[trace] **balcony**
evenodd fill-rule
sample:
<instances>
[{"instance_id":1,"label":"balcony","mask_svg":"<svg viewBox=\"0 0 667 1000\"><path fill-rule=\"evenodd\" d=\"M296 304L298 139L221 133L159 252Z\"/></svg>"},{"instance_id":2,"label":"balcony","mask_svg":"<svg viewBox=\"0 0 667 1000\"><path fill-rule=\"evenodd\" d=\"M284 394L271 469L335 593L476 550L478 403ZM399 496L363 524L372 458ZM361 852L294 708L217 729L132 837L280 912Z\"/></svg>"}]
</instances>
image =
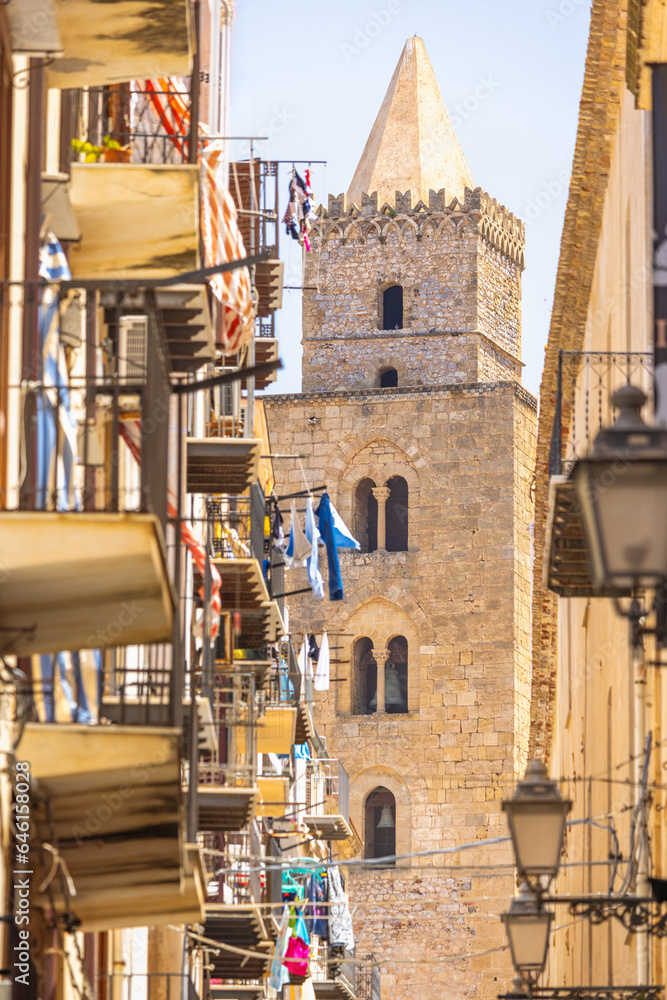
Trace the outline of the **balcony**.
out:
<instances>
[{"instance_id":1,"label":"balcony","mask_svg":"<svg viewBox=\"0 0 667 1000\"><path fill-rule=\"evenodd\" d=\"M214 751L201 753L198 771L197 803L199 816L198 830L225 833L241 830L251 822L255 815L259 800L256 776L256 718L254 672L238 673L230 675L217 675L212 692L213 738Z\"/></svg>"},{"instance_id":2,"label":"balcony","mask_svg":"<svg viewBox=\"0 0 667 1000\"><path fill-rule=\"evenodd\" d=\"M22 511L3 511L0 515L0 565L4 568L0 580L0 653L21 656L82 648L162 642L171 640L175 600L168 573L163 537L159 521L154 515L141 513Z\"/></svg>"},{"instance_id":3,"label":"balcony","mask_svg":"<svg viewBox=\"0 0 667 1000\"><path fill-rule=\"evenodd\" d=\"M90 0L71 0L67 3L58 3L48 0L9 0L10 24L14 25L13 46L16 53L59 55L48 67L48 86L65 89L92 86L155 76L190 75L193 50L188 0L158 0L149 5L131 0L119 0L109 5Z\"/></svg>"},{"instance_id":4,"label":"balcony","mask_svg":"<svg viewBox=\"0 0 667 1000\"><path fill-rule=\"evenodd\" d=\"M628 381L643 388L650 398L653 356L647 353L597 353L561 351L559 358L557 392L549 464L550 473L544 568L544 580L547 587L561 596L570 597L610 596L593 588L580 508L569 475L577 459L587 453L600 429L613 423L615 412L611 402L613 392Z\"/></svg>"},{"instance_id":5,"label":"balcony","mask_svg":"<svg viewBox=\"0 0 667 1000\"><path fill-rule=\"evenodd\" d=\"M70 265L73 278L90 280L123 277L155 279L172 277L199 268L199 168L195 165L153 165L96 163L92 164L72 164L71 188L72 204L81 234L80 242L72 246ZM64 3L62 10L74 5Z\"/></svg>"},{"instance_id":6,"label":"balcony","mask_svg":"<svg viewBox=\"0 0 667 1000\"><path fill-rule=\"evenodd\" d=\"M20 758L30 763L30 772L42 794L33 801L35 873L32 898L34 905L54 911L67 924L77 920L77 928L83 931L174 923L201 922L205 895L205 879L197 846L183 844L180 730L161 728L26 724L19 746ZM65 891L65 880L57 876L41 895L37 891L52 863L46 845L56 845L71 877L76 894Z\"/></svg>"},{"instance_id":7,"label":"balcony","mask_svg":"<svg viewBox=\"0 0 667 1000\"><path fill-rule=\"evenodd\" d=\"M349 818L349 777L340 761L315 758L307 763L308 797L302 819L312 835L325 840L349 840L355 837Z\"/></svg>"},{"instance_id":8,"label":"balcony","mask_svg":"<svg viewBox=\"0 0 667 1000\"><path fill-rule=\"evenodd\" d=\"M257 480L260 457L263 447L262 441L257 439L226 437L208 437L203 439L187 438L187 492L199 494L242 494Z\"/></svg>"},{"instance_id":9,"label":"balcony","mask_svg":"<svg viewBox=\"0 0 667 1000\"><path fill-rule=\"evenodd\" d=\"M347 960L322 943L314 959L311 963L311 972L316 1000L357 1000L355 989L356 972L354 960Z\"/></svg>"}]
</instances>

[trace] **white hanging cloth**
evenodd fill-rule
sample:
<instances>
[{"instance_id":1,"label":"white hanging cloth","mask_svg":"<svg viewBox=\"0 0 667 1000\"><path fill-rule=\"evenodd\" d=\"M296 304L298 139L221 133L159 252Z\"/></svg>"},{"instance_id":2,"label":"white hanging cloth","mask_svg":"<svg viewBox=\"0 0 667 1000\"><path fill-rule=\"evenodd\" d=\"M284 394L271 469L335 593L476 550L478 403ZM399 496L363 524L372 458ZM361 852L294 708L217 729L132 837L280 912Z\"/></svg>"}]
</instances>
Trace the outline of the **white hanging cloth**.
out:
<instances>
[{"instance_id":1,"label":"white hanging cloth","mask_svg":"<svg viewBox=\"0 0 667 1000\"><path fill-rule=\"evenodd\" d=\"M330 682L330 656L328 634L324 632L321 643L314 679L314 689L318 691L325 691L329 690Z\"/></svg>"}]
</instances>

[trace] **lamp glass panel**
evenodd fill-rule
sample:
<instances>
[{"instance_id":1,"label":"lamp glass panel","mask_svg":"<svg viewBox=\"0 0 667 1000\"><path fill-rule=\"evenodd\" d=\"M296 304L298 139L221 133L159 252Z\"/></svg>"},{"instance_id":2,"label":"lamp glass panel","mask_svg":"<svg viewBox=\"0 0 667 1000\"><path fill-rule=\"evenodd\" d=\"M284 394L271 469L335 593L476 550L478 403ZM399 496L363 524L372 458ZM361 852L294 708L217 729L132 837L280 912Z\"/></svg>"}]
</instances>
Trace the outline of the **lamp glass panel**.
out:
<instances>
[{"instance_id":1,"label":"lamp glass panel","mask_svg":"<svg viewBox=\"0 0 667 1000\"><path fill-rule=\"evenodd\" d=\"M549 803L529 802L523 803L513 802L508 810L510 817L510 825L519 873L524 874L537 875L545 873L556 873L558 869L567 811L567 802Z\"/></svg>"},{"instance_id":2,"label":"lamp glass panel","mask_svg":"<svg viewBox=\"0 0 667 1000\"><path fill-rule=\"evenodd\" d=\"M577 475L577 488L582 508L586 533L590 548L596 585L610 584L622 589L652 586L667 576L667 462L657 461L624 462L620 460L605 462L592 462Z\"/></svg>"},{"instance_id":3,"label":"lamp glass panel","mask_svg":"<svg viewBox=\"0 0 667 1000\"><path fill-rule=\"evenodd\" d=\"M509 916L506 923L514 963L516 970L541 970L545 964L551 918L551 913L544 912L538 914Z\"/></svg>"}]
</instances>

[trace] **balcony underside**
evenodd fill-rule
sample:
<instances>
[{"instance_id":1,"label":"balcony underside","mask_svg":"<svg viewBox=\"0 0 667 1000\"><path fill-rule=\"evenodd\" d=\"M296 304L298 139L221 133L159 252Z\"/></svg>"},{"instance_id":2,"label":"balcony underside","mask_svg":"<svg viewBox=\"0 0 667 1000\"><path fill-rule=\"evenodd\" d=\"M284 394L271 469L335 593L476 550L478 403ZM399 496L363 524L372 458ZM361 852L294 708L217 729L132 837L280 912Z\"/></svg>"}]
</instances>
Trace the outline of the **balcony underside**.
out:
<instances>
[{"instance_id":1,"label":"balcony underside","mask_svg":"<svg viewBox=\"0 0 667 1000\"><path fill-rule=\"evenodd\" d=\"M589 597L614 596L614 592L598 590L594 587L589 564L587 544L580 508L572 481L565 477L552 476L549 483L548 517L546 528L544 571L544 582L548 588L563 597Z\"/></svg>"},{"instance_id":2,"label":"balcony underside","mask_svg":"<svg viewBox=\"0 0 667 1000\"><path fill-rule=\"evenodd\" d=\"M116 514L42 511L13 511L0 513L0 617L0 653L26 655L87 648L171 641L174 601L167 569L162 532L157 518L148 514Z\"/></svg>"},{"instance_id":3,"label":"balcony underside","mask_svg":"<svg viewBox=\"0 0 667 1000\"><path fill-rule=\"evenodd\" d=\"M210 437L201 439L189 438L187 442L187 491L191 493L240 495L257 479L262 446L262 440L246 438L220 438Z\"/></svg>"},{"instance_id":4,"label":"balcony underside","mask_svg":"<svg viewBox=\"0 0 667 1000\"><path fill-rule=\"evenodd\" d=\"M41 797L33 800L34 844L56 843L71 875L76 893L69 906L83 931L172 923L198 922L202 920L205 882L197 847L183 844L180 731L176 729L43 724L27 723L19 745L21 759L27 760L42 796L47 798L50 813ZM36 892L45 875L34 849L35 869L32 898L34 905L49 908L52 902L59 915L68 912L58 878L46 894Z\"/></svg>"},{"instance_id":5,"label":"balcony underside","mask_svg":"<svg viewBox=\"0 0 667 1000\"><path fill-rule=\"evenodd\" d=\"M241 631L237 641L237 649L260 649L268 643L276 642L284 633L285 627L276 601L266 601L256 610L249 609L242 611L241 622Z\"/></svg>"},{"instance_id":6,"label":"balcony underside","mask_svg":"<svg viewBox=\"0 0 667 1000\"><path fill-rule=\"evenodd\" d=\"M264 995L264 988L262 984L246 985L233 985L229 984L221 985L213 983L209 987L209 993L211 1000L260 1000Z\"/></svg>"},{"instance_id":7,"label":"balcony underside","mask_svg":"<svg viewBox=\"0 0 667 1000\"><path fill-rule=\"evenodd\" d=\"M70 266L74 278L96 280L119 278L166 278L197 269L199 265L199 194L198 167L189 165L101 164L72 164L72 204L81 234L81 241L72 247Z\"/></svg>"},{"instance_id":8,"label":"balcony underside","mask_svg":"<svg viewBox=\"0 0 667 1000\"><path fill-rule=\"evenodd\" d=\"M264 753L289 754L295 740L295 735L297 711L294 706L278 707L268 706L266 710L264 716L258 720L257 729L257 753Z\"/></svg>"},{"instance_id":9,"label":"balcony underside","mask_svg":"<svg viewBox=\"0 0 667 1000\"><path fill-rule=\"evenodd\" d=\"M253 958L221 949L217 955L209 953L209 960L212 965L211 978L218 978L234 980L253 980L262 978L268 967L270 949L273 945L261 915L260 906L253 904L207 904L204 935L212 940L250 951L265 952L267 957Z\"/></svg>"},{"instance_id":10,"label":"balcony underside","mask_svg":"<svg viewBox=\"0 0 667 1000\"><path fill-rule=\"evenodd\" d=\"M255 816L259 799L259 789L255 786L214 786L198 785L197 800L199 820L198 830L214 832L235 832L243 829L251 823Z\"/></svg>"},{"instance_id":11,"label":"balcony underside","mask_svg":"<svg viewBox=\"0 0 667 1000\"><path fill-rule=\"evenodd\" d=\"M255 681L255 689L259 691L264 690L269 682L274 665L273 660L261 660L240 659L230 662L216 661L216 673L231 675L235 672L243 672L250 671L254 673Z\"/></svg>"},{"instance_id":12,"label":"balcony underside","mask_svg":"<svg viewBox=\"0 0 667 1000\"><path fill-rule=\"evenodd\" d=\"M116 0L112 3L101 3L97 0L69 0L65 3L40 0L41 21L44 17L43 10L52 7L55 11L57 28L63 54L47 68L48 87L74 88L124 82L129 80L176 75L189 75L191 68L192 45L187 0ZM21 4L27 0L17 0Z\"/></svg>"},{"instance_id":13,"label":"balcony underside","mask_svg":"<svg viewBox=\"0 0 667 1000\"><path fill-rule=\"evenodd\" d=\"M307 704L302 702L297 706L297 717L295 733L295 743L299 745L314 739L315 732L309 709Z\"/></svg>"},{"instance_id":14,"label":"balcony underside","mask_svg":"<svg viewBox=\"0 0 667 1000\"><path fill-rule=\"evenodd\" d=\"M175 285L156 290L156 299L167 346L171 371L180 374L197 371L204 364L215 359L215 344L207 298L206 286L200 285ZM122 306L125 313L144 315L146 294L134 292L123 295ZM109 335L115 340L117 336L115 308L106 308L104 317Z\"/></svg>"},{"instance_id":15,"label":"balcony underside","mask_svg":"<svg viewBox=\"0 0 667 1000\"><path fill-rule=\"evenodd\" d=\"M259 562L254 558L213 559L212 561L221 577L221 589L220 593L223 611L239 610L242 614L242 622L246 614L254 610L259 611L269 602L269 595ZM202 584L198 576L195 580L196 589Z\"/></svg>"},{"instance_id":16,"label":"balcony underside","mask_svg":"<svg viewBox=\"0 0 667 1000\"><path fill-rule=\"evenodd\" d=\"M340 978L325 980L313 980L313 984L316 1000L355 1000L355 994L353 989L346 977L342 976Z\"/></svg>"},{"instance_id":17,"label":"balcony underside","mask_svg":"<svg viewBox=\"0 0 667 1000\"><path fill-rule=\"evenodd\" d=\"M278 360L279 354L278 340L274 338L263 337L255 338L255 364L262 364ZM277 377L277 372L274 371L269 373L255 378L255 388L258 390L263 390L271 383L275 382ZM247 388L246 379L242 384L243 388Z\"/></svg>"},{"instance_id":18,"label":"balcony underside","mask_svg":"<svg viewBox=\"0 0 667 1000\"><path fill-rule=\"evenodd\" d=\"M303 823L308 827L309 831L320 839L331 841L346 840L354 836L352 829L346 819L340 814L327 815L307 814L303 816Z\"/></svg>"}]
</instances>

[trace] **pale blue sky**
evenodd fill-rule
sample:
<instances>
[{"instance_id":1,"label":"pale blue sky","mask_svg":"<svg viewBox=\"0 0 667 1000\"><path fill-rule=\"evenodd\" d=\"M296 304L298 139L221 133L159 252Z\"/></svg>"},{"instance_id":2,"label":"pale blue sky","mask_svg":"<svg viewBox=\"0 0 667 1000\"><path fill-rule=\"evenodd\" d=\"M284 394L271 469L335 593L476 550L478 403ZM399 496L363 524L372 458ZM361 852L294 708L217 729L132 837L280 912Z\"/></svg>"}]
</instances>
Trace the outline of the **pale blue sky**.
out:
<instances>
[{"instance_id":1,"label":"pale blue sky","mask_svg":"<svg viewBox=\"0 0 667 1000\"><path fill-rule=\"evenodd\" d=\"M590 0L316 0L302 5L278 0L235 0L232 77L232 134L270 135L260 151L263 158L327 160L327 167L313 166L312 180L317 202L347 189L407 37L418 33L424 42L475 182L527 223L526 269L523 274L523 384L536 394L542 371L577 122L590 15ZM277 324L284 367L272 391L300 391L301 363L300 293L286 291ZM301 250L281 232L281 256L286 262L286 284L300 285ZM285 206L291 163L281 166L281 214ZM484 81L490 96L480 101L474 93ZM247 146L238 143L236 156L247 156Z\"/></svg>"}]
</instances>

